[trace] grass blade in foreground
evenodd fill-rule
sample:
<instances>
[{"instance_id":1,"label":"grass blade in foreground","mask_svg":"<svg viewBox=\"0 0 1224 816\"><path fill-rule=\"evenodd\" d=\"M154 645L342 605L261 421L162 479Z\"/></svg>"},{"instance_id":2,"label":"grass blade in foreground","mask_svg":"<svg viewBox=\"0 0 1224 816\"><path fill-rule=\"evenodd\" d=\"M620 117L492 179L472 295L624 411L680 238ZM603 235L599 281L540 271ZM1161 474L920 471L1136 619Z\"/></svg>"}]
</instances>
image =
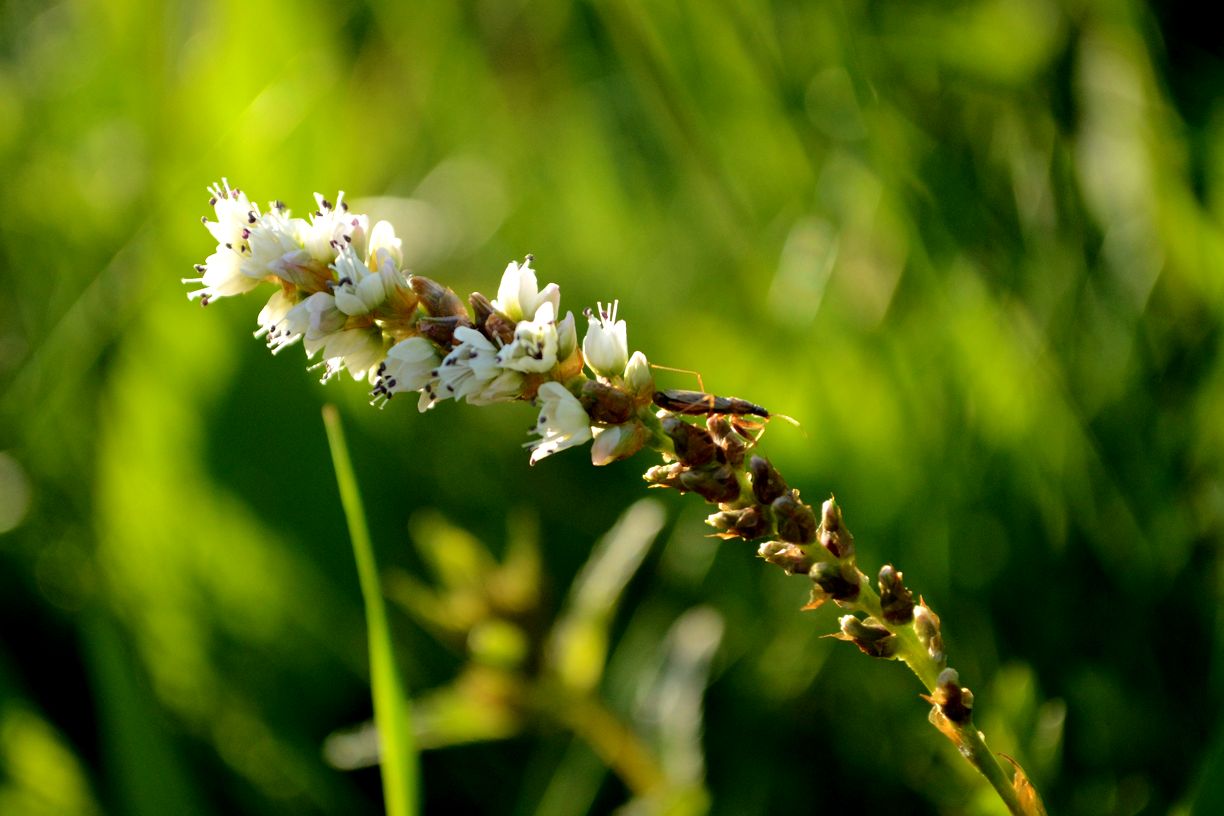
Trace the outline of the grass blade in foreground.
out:
<instances>
[{"instance_id":1,"label":"grass blade in foreground","mask_svg":"<svg viewBox=\"0 0 1224 816\"><path fill-rule=\"evenodd\" d=\"M374 555L365 521L360 494L352 469L338 413L334 405L326 405L322 411L342 503L353 547L364 604L368 629L374 718L378 732L381 774L387 813L391 816L415 816L418 812L418 782L417 759L411 731L408 699L394 661L393 648Z\"/></svg>"}]
</instances>

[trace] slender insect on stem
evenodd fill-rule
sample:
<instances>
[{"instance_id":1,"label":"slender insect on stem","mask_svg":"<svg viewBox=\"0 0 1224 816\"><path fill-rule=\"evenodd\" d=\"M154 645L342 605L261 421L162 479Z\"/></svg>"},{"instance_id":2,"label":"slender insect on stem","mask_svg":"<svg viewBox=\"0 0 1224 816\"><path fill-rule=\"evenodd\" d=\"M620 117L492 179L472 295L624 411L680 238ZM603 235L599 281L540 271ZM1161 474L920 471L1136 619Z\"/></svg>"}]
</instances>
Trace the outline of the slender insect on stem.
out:
<instances>
[{"instance_id":1,"label":"slender insect on stem","mask_svg":"<svg viewBox=\"0 0 1224 816\"><path fill-rule=\"evenodd\" d=\"M751 415L768 419L772 416L769 411L761 406L736 397L723 397L699 391L671 389L655 392L653 399L655 405L674 413L690 415L710 415L721 414L741 416Z\"/></svg>"}]
</instances>

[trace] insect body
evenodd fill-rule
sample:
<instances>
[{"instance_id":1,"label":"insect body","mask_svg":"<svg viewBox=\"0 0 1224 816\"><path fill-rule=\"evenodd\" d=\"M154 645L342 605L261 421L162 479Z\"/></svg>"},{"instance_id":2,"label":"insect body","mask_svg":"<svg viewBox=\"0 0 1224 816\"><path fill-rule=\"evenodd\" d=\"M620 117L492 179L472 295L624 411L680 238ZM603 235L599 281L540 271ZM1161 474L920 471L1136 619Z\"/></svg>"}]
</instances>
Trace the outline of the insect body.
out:
<instances>
[{"instance_id":1,"label":"insect body","mask_svg":"<svg viewBox=\"0 0 1224 816\"><path fill-rule=\"evenodd\" d=\"M673 389L654 392L653 401L656 406L673 413L689 415L733 415L737 416L752 415L767 419L771 417L770 412L761 406L736 397L724 397L698 391L680 390Z\"/></svg>"}]
</instances>

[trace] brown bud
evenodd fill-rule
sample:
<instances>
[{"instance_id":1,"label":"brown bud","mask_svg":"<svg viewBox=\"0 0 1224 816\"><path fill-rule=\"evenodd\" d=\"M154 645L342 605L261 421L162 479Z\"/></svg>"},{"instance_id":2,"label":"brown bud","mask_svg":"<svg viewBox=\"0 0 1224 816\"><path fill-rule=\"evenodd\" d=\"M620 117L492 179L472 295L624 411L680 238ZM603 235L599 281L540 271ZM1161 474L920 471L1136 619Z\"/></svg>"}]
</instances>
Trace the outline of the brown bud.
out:
<instances>
[{"instance_id":1,"label":"brown bud","mask_svg":"<svg viewBox=\"0 0 1224 816\"><path fill-rule=\"evenodd\" d=\"M474 292L469 295L469 302L471 305L474 318L474 325L480 326L484 326L489 316L496 311L491 302L487 297L478 292Z\"/></svg>"},{"instance_id":2,"label":"brown bud","mask_svg":"<svg viewBox=\"0 0 1224 816\"><path fill-rule=\"evenodd\" d=\"M610 425L618 425L628 421L633 414L634 408L634 401L631 395L610 385L589 379L583 384L580 401L587 413L594 422Z\"/></svg>"},{"instance_id":3,"label":"brown bud","mask_svg":"<svg viewBox=\"0 0 1224 816\"><path fill-rule=\"evenodd\" d=\"M720 531L719 535L724 538L740 537L749 540L760 538L769 534L773 530L767 510L756 505L747 507L721 511L708 517L706 522Z\"/></svg>"},{"instance_id":4,"label":"brown bud","mask_svg":"<svg viewBox=\"0 0 1224 816\"><path fill-rule=\"evenodd\" d=\"M776 521L778 535L786 541L798 544L808 544L816 540L816 520L812 508L799 500L797 490L788 490L771 503Z\"/></svg>"},{"instance_id":5,"label":"brown bud","mask_svg":"<svg viewBox=\"0 0 1224 816\"><path fill-rule=\"evenodd\" d=\"M781 496L787 489L787 485L781 476L768 460L763 457L755 455L749 460L749 471L751 475L753 491L758 502L768 505Z\"/></svg>"},{"instance_id":6,"label":"brown bud","mask_svg":"<svg viewBox=\"0 0 1224 816\"><path fill-rule=\"evenodd\" d=\"M429 315L436 317L459 316L467 317L467 311L463 303L452 290L428 278L414 274L410 279L409 283L420 299L421 305Z\"/></svg>"},{"instance_id":7,"label":"brown bud","mask_svg":"<svg viewBox=\"0 0 1224 816\"><path fill-rule=\"evenodd\" d=\"M761 545L758 551L758 555L769 563L780 567L789 575L809 573L813 566L811 558L799 547L793 544L777 541L767 541Z\"/></svg>"},{"instance_id":8,"label":"brown bud","mask_svg":"<svg viewBox=\"0 0 1224 816\"><path fill-rule=\"evenodd\" d=\"M473 325L466 315L455 315L440 317L422 317L418 319L416 324L420 333L440 347L444 353L454 345L454 334L456 329L461 326L469 328Z\"/></svg>"},{"instance_id":9,"label":"brown bud","mask_svg":"<svg viewBox=\"0 0 1224 816\"><path fill-rule=\"evenodd\" d=\"M737 468L742 465L750 443L736 431L726 417L717 415L708 418L706 425L715 443L723 453L723 457L727 463Z\"/></svg>"},{"instance_id":10,"label":"brown bud","mask_svg":"<svg viewBox=\"0 0 1224 816\"><path fill-rule=\"evenodd\" d=\"M861 620L853 615L845 615L839 621L841 632L832 636L853 643L865 654L876 657L890 658L895 655L897 647L897 638L875 619L869 617Z\"/></svg>"},{"instance_id":11,"label":"brown bud","mask_svg":"<svg viewBox=\"0 0 1224 816\"><path fill-rule=\"evenodd\" d=\"M968 724L972 719L973 696L969 690L959 686L959 676L955 669L946 668L939 675L936 688L929 700L939 706L944 716L951 722L961 726Z\"/></svg>"},{"instance_id":12,"label":"brown bud","mask_svg":"<svg viewBox=\"0 0 1224 816\"><path fill-rule=\"evenodd\" d=\"M705 498L709 502L718 504L734 502L740 496L740 486L734 470L726 464L713 467L706 467L695 470L689 470L681 474L680 479L682 485Z\"/></svg>"},{"instance_id":13,"label":"brown bud","mask_svg":"<svg viewBox=\"0 0 1224 816\"><path fill-rule=\"evenodd\" d=\"M673 440L675 452L678 459L688 466L697 467L711 462L715 457L716 450L713 440L707 431L670 414L663 417L661 421L664 432Z\"/></svg>"},{"instance_id":14,"label":"brown bud","mask_svg":"<svg viewBox=\"0 0 1224 816\"><path fill-rule=\"evenodd\" d=\"M939 617L921 600L913 610L913 628L920 641L926 648L930 657L942 666L946 661L943 644Z\"/></svg>"},{"instance_id":15,"label":"brown bud","mask_svg":"<svg viewBox=\"0 0 1224 816\"><path fill-rule=\"evenodd\" d=\"M516 323L508 317L497 312L487 318L484 324L483 332L489 339L502 345L506 345L514 341Z\"/></svg>"},{"instance_id":16,"label":"brown bud","mask_svg":"<svg viewBox=\"0 0 1224 816\"><path fill-rule=\"evenodd\" d=\"M852 557L854 553L854 540L848 529L844 527L841 511L834 499L830 498L823 503L822 510L822 518L819 533L821 545L835 557L841 559L847 559Z\"/></svg>"},{"instance_id":17,"label":"brown bud","mask_svg":"<svg viewBox=\"0 0 1224 816\"><path fill-rule=\"evenodd\" d=\"M913 600L912 593L903 585L903 575L891 565L886 565L881 568L878 577L881 605L884 619L888 622L894 624L904 624L912 620L915 605Z\"/></svg>"},{"instance_id":18,"label":"brown bud","mask_svg":"<svg viewBox=\"0 0 1224 816\"><path fill-rule=\"evenodd\" d=\"M814 584L822 590L830 599L841 601L853 601L859 596L860 588L858 583L850 581L845 578L839 565L828 562L821 562L810 568L808 574Z\"/></svg>"}]
</instances>

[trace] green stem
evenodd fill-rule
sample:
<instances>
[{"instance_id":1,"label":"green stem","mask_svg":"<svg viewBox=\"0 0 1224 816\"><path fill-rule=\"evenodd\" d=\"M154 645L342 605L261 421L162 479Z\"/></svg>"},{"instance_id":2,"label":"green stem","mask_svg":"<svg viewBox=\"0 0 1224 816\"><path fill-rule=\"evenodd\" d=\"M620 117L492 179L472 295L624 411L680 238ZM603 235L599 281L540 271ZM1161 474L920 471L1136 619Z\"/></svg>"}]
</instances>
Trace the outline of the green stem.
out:
<instances>
[{"instance_id":1,"label":"green stem","mask_svg":"<svg viewBox=\"0 0 1224 816\"><path fill-rule=\"evenodd\" d=\"M393 645L372 545L367 527L359 489L352 468L338 412L332 404L323 407L323 417L343 507L353 548L368 626L373 707L379 742L379 755L386 809L389 816L415 816L418 812L418 773L416 752L412 737L409 702L394 659Z\"/></svg>"},{"instance_id":2,"label":"green stem","mask_svg":"<svg viewBox=\"0 0 1224 816\"><path fill-rule=\"evenodd\" d=\"M905 663L931 693L935 692L942 666L932 658L917 636L912 625L894 625L885 621L879 597L864 576L860 581L860 594L852 608L870 615L898 637L897 658ZM950 723L956 730L956 736L953 740L961 754L983 775L1014 816L1026 816L1013 785L993 752L986 746L983 736L970 721L962 725Z\"/></svg>"}]
</instances>

